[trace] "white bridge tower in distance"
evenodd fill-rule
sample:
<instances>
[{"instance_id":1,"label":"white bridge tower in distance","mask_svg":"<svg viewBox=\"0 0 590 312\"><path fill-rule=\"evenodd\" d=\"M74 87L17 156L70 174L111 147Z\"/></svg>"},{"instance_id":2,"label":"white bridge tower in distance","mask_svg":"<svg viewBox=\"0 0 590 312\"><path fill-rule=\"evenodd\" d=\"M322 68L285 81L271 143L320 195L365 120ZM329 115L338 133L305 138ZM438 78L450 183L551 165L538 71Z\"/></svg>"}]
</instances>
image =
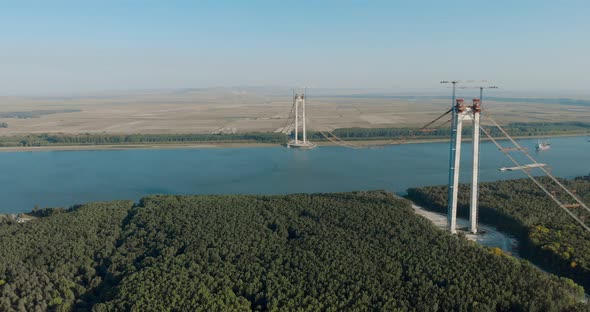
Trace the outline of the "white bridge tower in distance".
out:
<instances>
[{"instance_id":1,"label":"white bridge tower in distance","mask_svg":"<svg viewBox=\"0 0 590 312\"><path fill-rule=\"evenodd\" d=\"M459 187L460 165L463 121L472 121L473 133L472 148L473 162L470 203L469 226L470 233L477 233L478 203L478 192L479 166L480 124L481 102L478 98L474 99L471 106L466 105L462 98L456 99L453 91L453 99L454 105L452 109L452 130L451 135L449 183L448 204L448 224L450 232L454 234L457 232L457 206Z\"/></svg>"},{"instance_id":2,"label":"white bridge tower in distance","mask_svg":"<svg viewBox=\"0 0 590 312\"><path fill-rule=\"evenodd\" d=\"M294 136L293 140L288 143L287 146L288 148L311 149L317 146L311 142L307 138L307 129L306 106L306 99L305 92L300 94L295 94L293 99L294 103L294 114L295 112L294 121ZM300 125L302 130L300 136Z\"/></svg>"}]
</instances>

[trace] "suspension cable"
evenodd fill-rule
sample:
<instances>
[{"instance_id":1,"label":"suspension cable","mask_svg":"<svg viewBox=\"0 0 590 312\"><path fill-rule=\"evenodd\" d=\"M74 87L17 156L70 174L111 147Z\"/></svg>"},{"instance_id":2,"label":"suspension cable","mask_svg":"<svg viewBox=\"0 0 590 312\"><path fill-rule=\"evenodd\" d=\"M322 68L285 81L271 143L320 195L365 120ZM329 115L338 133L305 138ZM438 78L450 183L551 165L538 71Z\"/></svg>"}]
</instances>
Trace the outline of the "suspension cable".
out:
<instances>
[{"instance_id":1,"label":"suspension cable","mask_svg":"<svg viewBox=\"0 0 590 312\"><path fill-rule=\"evenodd\" d=\"M291 110L287 118L283 127L281 128L283 133L286 132L287 128L287 127L294 118L294 114L293 116L295 105L295 100L292 105ZM288 129L292 128L291 127L290 125Z\"/></svg>"},{"instance_id":2,"label":"suspension cable","mask_svg":"<svg viewBox=\"0 0 590 312\"><path fill-rule=\"evenodd\" d=\"M564 206L564 204L544 186L527 170L523 168L522 170L535 184L555 202L567 213L575 220L586 230L590 233L590 227L588 226L572 212ZM488 131L480 124L480 128L493 143L518 167L522 167L523 166L506 151L502 147L497 141L496 139L492 137Z\"/></svg>"},{"instance_id":3,"label":"suspension cable","mask_svg":"<svg viewBox=\"0 0 590 312\"><path fill-rule=\"evenodd\" d=\"M339 141L343 143L351 146L357 148L362 148L362 146L360 145L355 144L351 142L346 141L340 138L333 133L334 132L328 131L328 135L329 134L334 138Z\"/></svg>"},{"instance_id":4,"label":"suspension cable","mask_svg":"<svg viewBox=\"0 0 590 312\"><path fill-rule=\"evenodd\" d=\"M327 135L324 131L318 131L322 136L333 143L344 147L356 149L366 148L374 146L356 144L348 142L342 139L329 130ZM417 132L421 132L437 122L445 116L449 114L454 108L450 108L450 109L443 113L439 116L431 121L427 123L416 131ZM407 139L399 139L397 140L390 140L383 144L375 146L384 146L388 145L399 144L407 142ZM291 118L295 105L294 101L291 111L283 129L295 118ZM438 128L439 128L449 123L453 119L450 119L445 122L439 125ZM416 137L416 133L413 133L409 136ZM309 103L309 98L306 93L306 99ZM356 110L359 111L358 107L354 106Z\"/></svg>"},{"instance_id":5,"label":"suspension cable","mask_svg":"<svg viewBox=\"0 0 590 312\"><path fill-rule=\"evenodd\" d=\"M445 116L449 114L453 109L452 108L447 111L443 113L417 130L416 132L421 132L422 130L426 129L435 123L440 120ZM334 134L335 133L330 132L331 135L338 140L344 142L348 145L354 146L354 148L360 148L369 147L367 146L366 146L355 144L350 143L340 138ZM399 140L391 140L383 144L376 146L382 146L396 144L400 144L400 142L404 142L408 140L401 140L397 139ZM453 119L450 119L437 126L437 129L449 123ZM412 134L411 137L416 137L416 134ZM322 133L322 134L325 138L326 135ZM348 147L349 146L343 145L344 146Z\"/></svg>"},{"instance_id":6,"label":"suspension cable","mask_svg":"<svg viewBox=\"0 0 590 312\"><path fill-rule=\"evenodd\" d=\"M336 136L331 132L327 132L329 133L329 135L322 131L319 131L320 134L330 141L337 145L338 145L349 148L358 149L362 148L361 146L352 144L353 143L349 143L341 139ZM332 137L328 136L331 135Z\"/></svg>"},{"instance_id":7,"label":"suspension cable","mask_svg":"<svg viewBox=\"0 0 590 312\"><path fill-rule=\"evenodd\" d=\"M537 161L516 142L492 117L490 113L486 110L482 109L489 120L517 147L518 151L519 150L530 160L537 165L541 165ZM590 208L564 185L547 170L543 166L539 166L540 169L558 185L579 204L590 213Z\"/></svg>"},{"instance_id":8,"label":"suspension cable","mask_svg":"<svg viewBox=\"0 0 590 312\"><path fill-rule=\"evenodd\" d=\"M421 131L427 128L431 125L435 123L442 118L451 112L453 108L450 109L432 121L428 123L419 129L418 131ZM450 120L449 121L450 123Z\"/></svg>"},{"instance_id":9,"label":"suspension cable","mask_svg":"<svg viewBox=\"0 0 590 312\"><path fill-rule=\"evenodd\" d=\"M451 108L433 120L429 122L417 130L416 132L422 132L441 119L452 111L452 108ZM406 140L391 140L383 145L400 144L404 142L407 142L407 138ZM433 128L435 130L440 128L444 126L452 121L452 118L438 125L437 127ZM414 132L410 137L414 138L418 136Z\"/></svg>"}]
</instances>

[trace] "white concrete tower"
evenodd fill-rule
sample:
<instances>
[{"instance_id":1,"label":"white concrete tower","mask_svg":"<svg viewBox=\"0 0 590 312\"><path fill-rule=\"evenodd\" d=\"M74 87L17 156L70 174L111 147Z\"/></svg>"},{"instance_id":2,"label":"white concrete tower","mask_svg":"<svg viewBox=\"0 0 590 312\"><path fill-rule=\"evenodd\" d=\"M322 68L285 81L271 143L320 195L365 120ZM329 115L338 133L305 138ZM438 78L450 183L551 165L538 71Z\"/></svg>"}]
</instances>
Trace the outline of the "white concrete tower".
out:
<instances>
[{"instance_id":1,"label":"white concrete tower","mask_svg":"<svg viewBox=\"0 0 590 312\"><path fill-rule=\"evenodd\" d=\"M468 120L472 120L473 128L473 159L472 182L470 212L470 223L469 230L473 233L477 233L477 209L478 193L479 149L479 123L481 108L480 99L473 99L473 106L466 106L463 99L461 98L455 100L455 104L452 109L452 125L449 181L448 204L448 226L451 233L455 234L457 225L457 213L459 186L461 152L463 121Z\"/></svg>"},{"instance_id":2,"label":"white concrete tower","mask_svg":"<svg viewBox=\"0 0 590 312\"><path fill-rule=\"evenodd\" d=\"M287 144L287 147L291 148L310 149L317 146L311 142L307 138L307 122L306 101L306 97L304 93L302 94L294 94L294 98L295 124L294 128L295 130L295 134L294 139ZM299 140L299 128L301 122L302 136L302 140Z\"/></svg>"},{"instance_id":3,"label":"white concrete tower","mask_svg":"<svg viewBox=\"0 0 590 312\"><path fill-rule=\"evenodd\" d=\"M305 93L301 95L301 97L302 113L302 120L303 138L303 144L307 144L306 127L307 122L306 121L306 104Z\"/></svg>"},{"instance_id":4,"label":"white concrete tower","mask_svg":"<svg viewBox=\"0 0 590 312\"><path fill-rule=\"evenodd\" d=\"M449 229L451 233L456 234L457 203L460 171L461 146L462 134L462 123L465 116L465 110L464 99L460 98L456 99L456 103L453 107L452 112L452 122L451 145L450 170L449 175L449 199L448 212L447 216Z\"/></svg>"},{"instance_id":5,"label":"white concrete tower","mask_svg":"<svg viewBox=\"0 0 590 312\"><path fill-rule=\"evenodd\" d=\"M295 133L294 140L295 144L298 144L299 142L299 133L298 129L299 125L299 102L298 97L300 97L296 94L294 95L295 107Z\"/></svg>"},{"instance_id":6,"label":"white concrete tower","mask_svg":"<svg viewBox=\"0 0 590 312\"><path fill-rule=\"evenodd\" d=\"M481 102L481 94L479 99L473 99L473 104L471 108L473 124L473 142L472 155L473 159L472 168L472 182L470 208L469 230L473 233L477 233L478 207L478 191L479 169L479 158L480 154L479 150L480 140L480 124Z\"/></svg>"}]
</instances>

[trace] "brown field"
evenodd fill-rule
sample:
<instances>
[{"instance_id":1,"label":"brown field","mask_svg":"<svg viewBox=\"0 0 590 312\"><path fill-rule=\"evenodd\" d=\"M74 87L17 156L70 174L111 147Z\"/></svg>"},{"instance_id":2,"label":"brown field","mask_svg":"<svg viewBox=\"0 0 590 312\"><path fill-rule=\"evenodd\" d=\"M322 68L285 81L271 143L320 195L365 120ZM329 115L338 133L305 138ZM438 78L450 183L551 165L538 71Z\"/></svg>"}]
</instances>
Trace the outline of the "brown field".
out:
<instances>
[{"instance_id":1,"label":"brown field","mask_svg":"<svg viewBox=\"0 0 590 312\"><path fill-rule=\"evenodd\" d=\"M255 131L274 131L284 126L291 107L290 92L267 94L259 92L224 89L204 89L179 91L147 91L142 93L68 97L0 97L0 112L23 112L41 110L79 109L80 112L59 113L24 119L10 118L0 118L0 122L7 122L10 127L0 130L0 135L39 133L208 133L218 131L250 132ZM364 97L360 98L320 96L308 98L309 130L328 130L347 127L416 127L436 117L450 106L449 100L426 99L421 101ZM562 105L530 103L510 103L489 101L484 104L500 123L526 122L590 121L590 106Z\"/></svg>"}]
</instances>

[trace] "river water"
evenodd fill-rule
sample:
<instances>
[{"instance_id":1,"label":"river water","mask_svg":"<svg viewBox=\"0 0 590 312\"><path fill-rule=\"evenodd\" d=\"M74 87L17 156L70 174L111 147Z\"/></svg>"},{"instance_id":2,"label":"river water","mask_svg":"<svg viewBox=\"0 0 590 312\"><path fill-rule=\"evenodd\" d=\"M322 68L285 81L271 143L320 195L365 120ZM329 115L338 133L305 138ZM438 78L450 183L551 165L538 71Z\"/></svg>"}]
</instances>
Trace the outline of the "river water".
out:
<instances>
[{"instance_id":1,"label":"river water","mask_svg":"<svg viewBox=\"0 0 590 312\"><path fill-rule=\"evenodd\" d=\"M305 192L335 192L383 189L403 194L409 187L446 184L448 177L449 143L424 143L399 145L370 149L350 149L333 146L319 147L313 150L296 150L279 147L172 149L140 149L118 150L6 152L0 153L0 213L11 213L29 211L36 205L43 207L66 207L79 203L125 199L137 200L147 194L279 194ZM563 137L551 139L552 149L546 152L532 154L541 162L548 164L556 176L569 178L590 173L590 144L588 137ZM482 146L480 177L482 181L525 177L521 172L499 172L498 168L513 165L491 142L483 142ZM463 144L462 181L469 182L471 144ZM518 141L533 152L536 140L524 139Z\"/></svg>"}]
</instances>

